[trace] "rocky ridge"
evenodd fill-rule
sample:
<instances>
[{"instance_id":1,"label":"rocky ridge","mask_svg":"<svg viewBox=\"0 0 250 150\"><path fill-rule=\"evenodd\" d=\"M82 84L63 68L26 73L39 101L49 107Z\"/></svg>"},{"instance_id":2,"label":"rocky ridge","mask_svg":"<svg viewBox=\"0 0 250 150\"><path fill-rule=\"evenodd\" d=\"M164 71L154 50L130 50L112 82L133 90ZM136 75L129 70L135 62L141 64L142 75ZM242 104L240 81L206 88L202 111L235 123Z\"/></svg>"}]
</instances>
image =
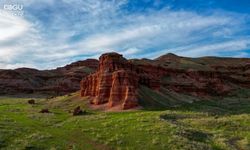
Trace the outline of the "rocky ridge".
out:
<instances>
[{"instance_id":1,"label":"rocky ridge","mask_svg":"<svg viewBox=\"0 0 250 150\"><path fill-rule=\"evenodd\" d=\"M1 87L0 95L32 94L35 94L42 93L40 94L59 95L74 92L80 89L79 84L82 78L95 71L98 66L98 61L94 59L87 59L87 60L75 62L66 66L51 70L39 70L28 68L22 68L11 70L0 70L0 89Z\"/></svg>"},{"instance_id":2,"label":"rocky ridge","mask_svg":"<svg viewBox=\"0 0 250 150\"><path fill-rule=\"evenodd\" d=\"M91 100L91 104L98 105L107 103L109 108L116 106L120 106L121 109L128 109L133 108L139 105L140 96L138 92L143 85L154 91L159 95L164 97L168 97L165 92L166 90L181 94L202 98L227 96L231 94L235 91L247 88L248 90L250 87L250 68L249 70L250 59L222 58L211 57L197 58L190 58L182 57L172 54L168 54L160 57L154 60L146 59L140 59L128 60L122 57L122 55L115 53L108 53L102 55L99 60L99 66L96 72L88 76L81 81L81 96L89 96Z\"/></svg>"}]
</instances>

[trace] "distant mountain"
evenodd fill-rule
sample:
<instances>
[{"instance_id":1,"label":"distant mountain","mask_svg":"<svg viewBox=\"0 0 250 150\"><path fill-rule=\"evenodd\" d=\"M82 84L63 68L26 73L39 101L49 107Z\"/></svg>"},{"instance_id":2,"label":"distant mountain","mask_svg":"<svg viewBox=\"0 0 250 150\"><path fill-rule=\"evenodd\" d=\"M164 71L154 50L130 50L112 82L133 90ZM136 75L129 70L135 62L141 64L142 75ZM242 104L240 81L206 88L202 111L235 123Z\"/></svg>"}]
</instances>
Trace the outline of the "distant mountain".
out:
<instances>
[{"instance_id":1,"label":"distant mountain","mask_svg":"<svg viewBox=\"0 0 250 150\"><path fill-rule=\"evenodd\" d=\"M37 93L53 95L58 95L78 91L80 88L79 84L82 78L93 72L97 69L98 65L98 61L94 59L87 59L87 60L75 62L66 66L51 70L39 70L27 68L21 68L13 70L0 70L0 95L9 94L28 94Z\"/></svg>"}]
</instances>

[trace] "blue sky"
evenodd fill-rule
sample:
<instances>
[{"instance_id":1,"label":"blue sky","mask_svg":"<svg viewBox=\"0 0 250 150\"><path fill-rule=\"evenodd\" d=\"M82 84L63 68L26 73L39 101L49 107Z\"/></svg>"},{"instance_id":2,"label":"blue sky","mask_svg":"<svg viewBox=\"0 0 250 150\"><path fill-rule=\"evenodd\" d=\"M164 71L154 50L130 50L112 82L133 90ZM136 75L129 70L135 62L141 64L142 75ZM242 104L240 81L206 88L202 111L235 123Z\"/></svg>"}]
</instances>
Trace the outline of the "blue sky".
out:
<instances>
[{"instance_id":1,"label":"blue sky","mask_svg":"<svg viewBox=\"0 0 250 150\"><path fill-rule=\"evenodd\" d=\"M105 52L114 51L121 53L128 58L155 58L159 56L170 52L179 55L193 57L208 56L241 57L250 57L250 4L249 0L81 0L0 0L0 68L34 67L40 69L49 69L64 65L78 60L82 60L88 58L98 58L100 54ZM4 9L4 6L17 4L23 6L23 15L14 15L13 11Z\"/></svg>"}]
</instances>

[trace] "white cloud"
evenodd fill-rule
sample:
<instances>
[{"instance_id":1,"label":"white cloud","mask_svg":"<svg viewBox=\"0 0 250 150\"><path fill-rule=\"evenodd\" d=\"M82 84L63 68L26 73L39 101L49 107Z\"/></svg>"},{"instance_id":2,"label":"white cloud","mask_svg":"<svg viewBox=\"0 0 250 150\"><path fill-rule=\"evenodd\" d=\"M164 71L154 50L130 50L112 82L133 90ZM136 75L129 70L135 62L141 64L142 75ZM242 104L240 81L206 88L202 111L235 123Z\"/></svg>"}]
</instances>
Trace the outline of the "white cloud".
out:
<instances>
[{"instance_id":1,"label":"white cloud","mask_svg":"<svg viewBox=\"0 0 250 150\"><path fill-rule=\"evenodd\" d=\"M122 52L122 54L127 55L127 56L134 55L140 52L142 52L142 50L135 47L134 48L130 48Z\"/></svg>"},{"instance_id":2,"label":"white cloud","mask_svg":"<svg viewBox=\"0 0 250 150\"><path fill-rule=\"evenodd\" d=\"M193 57L210 56L220 56L220 53L224 53L224 56L237 57L247 57L250 55L249 54L241 50L246 50L250 49L250 39L248 38L245 39L242 39L225 41L217 42L206 44L199 44L201 43L192 44L184 46L175 47L173 48L160 50L155 52L148 53L142 56L143 57L157 58L163 54L168 53L174 53L181 56ZM234 54L236 55L232 55L233 54Z\"/></svg>"},{"instance_id":3,"label":"white cloud","mask_svg":"<svg viewBox=\"0 0 250 150\"><path fill-rule=\"evenodd\" d=\"M221 42L215 43L211 43L207 45L200 45L184 47L181 47L174 50L173 51L180 55L187 56L195 57L199 56L214 55L215 55L222 52L229 52L227 53L238 51L250 49L250 39L241 39L239 40L234 40ZM241 51L240 53L242 54Z\"/></svg>"},{"instance_id":4,"label":"white cloud","mask_svg":"<svg viewBox=\"0 0 250 150\"><path fill-rule=\"evenodd\" d=\"M220 26L226 26L231 24L233 18L227 17L213 16L201 16L195 13L185 12L179 12L165 11L161 13L153 13L148 16L140 15L134 16L129 16L124 18L124 22L128 22L133 17L134 20L138 20L137 22L129 24L128 26L118 30L101 33L99 33L96 35L91 35L86 39L82 43L86 49L92 49L97 50L101 48L121 48L125 45L128 45L128 47L140 45L144 45L145 47L141 46L144 48L155 43L155 44L159 44L159 42L170 43L168 44L192 40L195 38L203 38L205 35L199 36L192 32L203 30L207 30L209 31L211 27Z\"/></svg>"},{"instance_id":5,"label":"white cloud","mask_svg":"<svg viewBox=\"0 0 250 150\"><path fill-rule=\"evenodd\" d=\"M215 12L208 14L200 14L196 12L186 11L174 11L167 7L163 10L140 13L130 13L120 8L127 4L127 0L117 1L90 0L80 1L75 0L51 1L32 1L27 2L23 1L26 14L24 17L16 17L5 15L0 17L0 33L7 33L0 36L0 46L1 68L27 66L35 66L42 69L53 68L68 63L76 58L83 59L86 57L96 57L102 53L109 51L116 51L121 53L128 57L147 57L152 58L168 52L175 52L182 55L188 56L219 55L220 52L231 51L237 51L242 54L241 50L249 49L249 41L247 37L241 34L246 24L244 16L240 14L225 12ZM34 13L35 10L44 11L41 13Z\"/></svg>"},{"instance_id":6,"label":"white cloud","mask_svg":"<svg viewBox=\"0 0 250 150\"><path fill-rule=\"evenodd\" d=\"M29 23L25 20L19 17L12 15L12 14L5 11L0 11L0 34L1 32L0 38L0 42L5 41L12 40L10 39L16 38L20 38L21 35L27 31L30 27Z\"/></svg>"}]
</instances>

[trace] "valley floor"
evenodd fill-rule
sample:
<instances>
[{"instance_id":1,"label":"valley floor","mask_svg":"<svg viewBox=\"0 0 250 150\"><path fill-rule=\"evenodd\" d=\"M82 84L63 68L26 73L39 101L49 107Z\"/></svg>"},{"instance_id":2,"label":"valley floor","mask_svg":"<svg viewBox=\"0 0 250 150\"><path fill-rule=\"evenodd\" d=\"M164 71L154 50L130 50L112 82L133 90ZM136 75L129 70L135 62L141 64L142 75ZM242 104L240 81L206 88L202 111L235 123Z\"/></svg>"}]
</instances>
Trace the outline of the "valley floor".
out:
<instances>
[{"instance_id":1,"label":"valley floor","mask_svg":"<svg viewBox=\"0 0 250 150\"><path fill-rule=\"evenodd\" d=\"M188 104L164 110L137 110L122 112L107 112L88 110L84 99L72 94L73 95L63 96L48 100L44 99L36 99L36 105L31 105L27 103L28 98L16 98L0 97L0 149L7 150L23 149L30 150L42 150L47 149L52 150L56 149L61 150L86 150L90 149L105 150L113 149L150 150L170 149L173 150L177 149L184 150L207 150L211 149L218 150L246 150L250 149L250 100L226 100L230 103L223 103L223 100L217 102L213 101L197 102L193 104ZM73 116L69 111L79 105L88 111L87 115ZM48 108L52 113L38 113L43 108Z\"/></svg>"}]
</instances>

